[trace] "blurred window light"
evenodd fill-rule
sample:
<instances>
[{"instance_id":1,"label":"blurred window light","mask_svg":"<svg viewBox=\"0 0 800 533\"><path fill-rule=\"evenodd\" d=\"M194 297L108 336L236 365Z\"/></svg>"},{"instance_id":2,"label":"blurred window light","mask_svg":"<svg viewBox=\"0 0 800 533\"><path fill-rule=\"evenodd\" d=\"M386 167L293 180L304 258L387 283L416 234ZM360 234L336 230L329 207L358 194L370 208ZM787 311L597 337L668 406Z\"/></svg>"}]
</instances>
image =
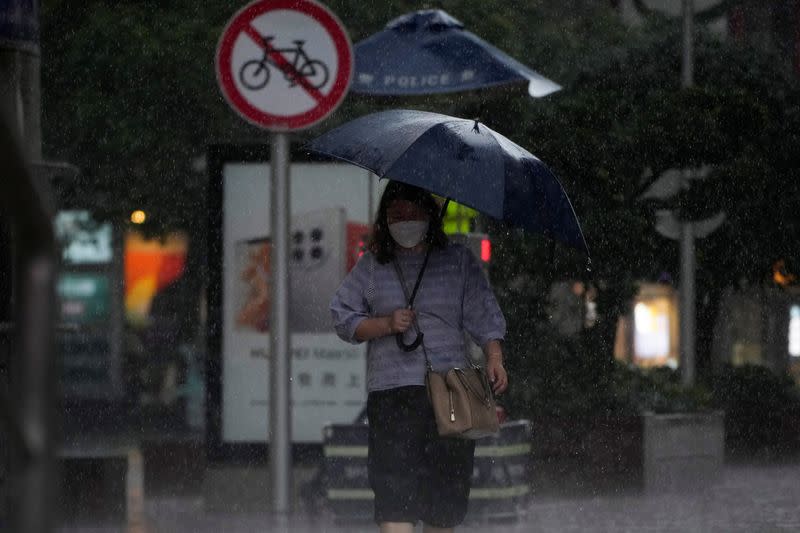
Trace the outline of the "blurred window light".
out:
<instances>
[{"instance_id":1,"label":"blurred window light","mask_svg":"<svg viewBox=\"0 0 800 533\"><path fill-rule=\"evenodd\" d=\"M617 338L615 342L615 357L620 360L625 360L637 366L647 368L652 367L667 366L673 369L679 367L678 332L679 320L677 295L675 289L669 285L658 283L645 283L640 286L639 292L633 302L633 307L630 319L618 325Z\"/></svg>"},{"instance_id":2,"label":"blurred window light","mask_svg":"<svg viewBox=\"0 0 800 533\"><path fill-rule=\"evenodd\" d=\"M669 319L667 306L660 299L648 303L642 302L637 303L634 309L634 347L637 357L648 359L653 358L668 357L670 349L669 326Z\"/></svg>"},{"instance_id":3,"label":"blurred window light","mask_svg":"<svg viewBox=\"0 0 800 533\"><path fill-rule=\"evenodd\" d=\"M636 331L642 334L652 333L655 329L655 326L652 313L648 305L643 303L637 303L634 310Z\"/></svg>"},{"instance_id":4,"label":"blurred window light","mask_svg":"<svg viewBox=\"0 0 800 533\"><path fill-rule=\"evenodd\" d=\"M793 305L790 309L789 334L789 339L788 348L790 356L795 357L800 357L800 305Z\"/></svg>"}]
</instances>

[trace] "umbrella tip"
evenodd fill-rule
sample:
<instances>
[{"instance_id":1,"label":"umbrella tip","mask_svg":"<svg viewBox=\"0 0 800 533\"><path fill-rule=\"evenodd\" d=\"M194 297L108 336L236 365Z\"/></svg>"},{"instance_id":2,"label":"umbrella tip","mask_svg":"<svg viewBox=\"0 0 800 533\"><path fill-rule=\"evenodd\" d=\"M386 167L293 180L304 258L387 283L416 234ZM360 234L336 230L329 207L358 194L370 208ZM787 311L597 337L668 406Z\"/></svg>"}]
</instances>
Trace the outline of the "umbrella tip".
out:
<instances>
[{"instance_id":1,"label":"umbrella tip","mask_svg":"<svg viewBox=\"0 0 800 533\"><path fill-rule=\"evenodd\" d=\"M474 120L473 131L477 133L480 133L479 124L481 119L477 118L472 119Z\"/></svg>"}]
</instances>

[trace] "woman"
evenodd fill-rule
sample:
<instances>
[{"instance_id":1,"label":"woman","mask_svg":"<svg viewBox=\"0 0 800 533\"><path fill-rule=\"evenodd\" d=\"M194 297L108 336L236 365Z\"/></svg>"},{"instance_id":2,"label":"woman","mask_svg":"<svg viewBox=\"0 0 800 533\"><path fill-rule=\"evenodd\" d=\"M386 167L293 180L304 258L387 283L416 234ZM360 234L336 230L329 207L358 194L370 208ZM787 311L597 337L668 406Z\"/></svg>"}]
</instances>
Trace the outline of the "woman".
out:
<instances>
[{"instance_id":1,"label":"woman","mask_svg":"<svg viewBox=\"0 0 800 533\"><path fill-rule=\"evenodd\" d=\"M436 372L463 366L466 356L465 331L484 349L488 376L497 395L507 388L501 343L505 333L505 321L490 287L476 259L464 246L449 243L442 229L438 205L430 194L421 189L398 182L389 182L382 196L369 249L344 280L333 298L331 309L337 333L344 340L353 343L368 342L367 368L369 435L368 467L370 484L375 495L375 519L382 533L411 533L417 521L422 520L426 532L450 531L462 522L466 513L473 463L474 441L439 437L425 386L425 350ZM429 247L431 252L412 310L407 308L406 292L410 294ZM424 344L409 352L399 347L394 336L403 333L406 346L414 342L417 327L424 335Z\"/></svg>"}]
</instances>

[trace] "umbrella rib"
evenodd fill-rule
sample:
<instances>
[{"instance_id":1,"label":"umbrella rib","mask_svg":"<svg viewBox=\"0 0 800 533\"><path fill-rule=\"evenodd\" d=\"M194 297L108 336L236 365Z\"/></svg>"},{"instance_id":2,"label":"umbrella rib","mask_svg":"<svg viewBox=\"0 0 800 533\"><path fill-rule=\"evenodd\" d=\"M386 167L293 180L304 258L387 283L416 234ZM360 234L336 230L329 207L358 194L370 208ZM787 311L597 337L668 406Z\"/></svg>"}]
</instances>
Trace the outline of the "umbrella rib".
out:
<instances>
[{"instance_id":1,"label":"umbrella rib","mask_svg":"<svg viewBox=\"0 0 800 533\"><path fill-rule=\"evenodd\" d=\"M396 162L401 159L404 154L415 144L418 139L429 132L433 129L447 124L463 122L466 121L463 119L453 119L449 120L444 120L437 123L432 127L425 130L416 137L413 142L409 143L408 147L395 158L395 162L379 177L383 178L390 179L389 175ZM489 128L483 124L484 128L490 132L490 136L497 146L502 149L499 140L494 136L494 132ZM458 202L467 206L482 212L481 208L462 202ZM505 208L505 199L503 196L502 200L503 206L503 211ZM502 212L499 218L502 219Z\"/></svg>"},{"instance_id":2,"label":"umbrella rib","mask_svg":"<svg viewBox=\"0 0 800 533\"><path fill-rule=\"evenodd\" d=\"M484 127L489 133L490 138L495 142L498 147L502 152L503 148L500 142L495 135L495 133L492 129L487 127L484 124ZM502 196L502 204L501 221L504 216L506 207L505 191L504 189ZM505 165L505 161L503 161L503 170L504 176L506 171Z\"/></svg>"},{"instance_id":3,"label":"umbrella rib","mask_svg":"<svg viewBox=\"0 0 800 533\"><path fill-rule=\"evenodd\" d=\"M392 179L388 175L390 171L394 166L394 164L404 156L414 145L422 136L426 134L433 129L442 125L452 123L457 123L462 119L454 119L438 122L433 126L423 131L411 142L409 144L394 160L393 164L379 177L383 178Z\"/></svg>"},{"instance_id":4,"label":"umbrella rib","mask_svg":"<svg viewBox=\"0 0 800 533\"><path fill-rule=\"evenodd\" d=\"M371 173L382 177L374 172L375 171L364 164L357 162L342 156L327 152L318 152L312 149L312 151L323 155L327 157L333 158L352 165L366 170Z\"/></svg>"}]
</instances>

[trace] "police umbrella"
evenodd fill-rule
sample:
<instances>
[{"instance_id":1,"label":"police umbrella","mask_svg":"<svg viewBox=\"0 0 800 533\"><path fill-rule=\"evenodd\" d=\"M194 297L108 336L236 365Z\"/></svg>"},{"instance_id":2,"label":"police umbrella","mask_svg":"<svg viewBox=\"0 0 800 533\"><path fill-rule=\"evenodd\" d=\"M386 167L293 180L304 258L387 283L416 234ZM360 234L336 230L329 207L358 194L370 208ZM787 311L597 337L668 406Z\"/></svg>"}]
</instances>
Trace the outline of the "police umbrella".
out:
<instances>
[{"instance_id":1,"label":"police umbrella","mask_svg":"<svg viewBox=\"0 0 800 533\"><path fill-rule=\"evenodd\" d=\"M374 95L419 95L465 91L512 83L528 83L528 93L533 97L542 97L561 89L560 85L546 78L465 29L463 24L442 10L420 10L403 15L389 22L385 29L355 44L355 74L351 92Z\"/></svg>"}]
</instances>

